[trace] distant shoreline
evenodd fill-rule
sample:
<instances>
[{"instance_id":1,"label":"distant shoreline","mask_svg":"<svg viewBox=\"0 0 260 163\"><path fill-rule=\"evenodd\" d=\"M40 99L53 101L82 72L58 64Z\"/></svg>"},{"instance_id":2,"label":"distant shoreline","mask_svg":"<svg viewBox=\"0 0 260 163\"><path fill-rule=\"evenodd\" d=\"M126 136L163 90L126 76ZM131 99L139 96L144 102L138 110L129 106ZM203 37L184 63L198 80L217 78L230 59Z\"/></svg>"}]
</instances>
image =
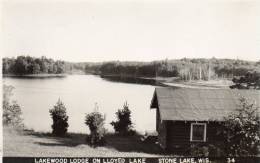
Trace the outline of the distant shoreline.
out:
<instances>
[{"instance_id":1,"label":"distant shoreline","mask_svg":"<svg viewBox=\"0 0 260 163\"><path fill-rule=\"evenodd\" d=\"M22 75L14 74L4 74L1 76L5 77L18 78L62 78L68 76L65 74L26 74Z\"/></svg>"},{"instance_id":2,"label":"distant shoreline","mask_svg":"<svg viewBox=\"0 0 260 163\"><path fill-rule=\"evenodd\" d=\"M139 76L139 77L128 75L108 74L110 75L100 75L101 78L104 78L113 81L119 81L124 82L130 79L137 83L144 83L158 86L169 87L176 87L193 88L197 88L216 89L221 89L219 88L225 89L229 88L230 85L232 85L232 81L227 79L217 79L208 81L200 80L187 80L189 81L182 80L178 77L149 77Z\"/></svg>"},{"instance_id":3,"label":"distant shoreline","mask_svg":"<svg viewBox=\"0 0 260 163\"><path fill-rule=\"evenodd\" d=\"M229 80L220 80L202 81L198 80L198 81L193 80L191 81L185 81L181 80L177 77L146 77L127 75L110 74L102 75L104 74L100 74L96 76L98 76L106 80L117 82L130 83L145 84L159 86L168 87L166 86L174 87L178 87L199 88L211 88L216 89L223 88L227 88L231 85L231 81ZM11 74L3 74L3 79L4 77L15 78L24 78L33 79L62 78L66 77L69 75L77 74L80 75L89 75L91 74L76 73L73 73L69 74L27 74L23 75ZM96 74L92 74L90 75L94 75Z\"/></svg>"}]
</instances>

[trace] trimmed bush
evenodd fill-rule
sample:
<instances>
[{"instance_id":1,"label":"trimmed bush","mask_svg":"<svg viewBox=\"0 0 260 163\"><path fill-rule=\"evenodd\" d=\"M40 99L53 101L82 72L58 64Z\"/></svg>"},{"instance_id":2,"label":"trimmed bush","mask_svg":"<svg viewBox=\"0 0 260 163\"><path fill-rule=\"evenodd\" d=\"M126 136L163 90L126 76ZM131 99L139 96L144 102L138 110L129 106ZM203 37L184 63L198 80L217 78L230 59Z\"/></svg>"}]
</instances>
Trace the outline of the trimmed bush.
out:
<instances>
[{"instance_id":1,"label":"trimmed bush","mask_svg":"<svg viewBox=\"0 0 260 163\"><path fill-rule=\"evenodd\" d=\"M85 118L85 124L89 127L90 133L90 134L87 138L87 142L88 142L93 146L97 146L104 145L105 141L104 137L105 133L104 123L105 119L105 118L102 114L97 111L94 111L94 112L87 114Z\"/></svg>"},{"instance_id":2,"label":"trimmed bush","mask_svg":"<svg viewBox=\"0 0 260 163\"><path fill-rule=\"evenodd\" d=\"M68 116L66 114L66 108L65 106L60 99L59 99L55 106L54 104L54 106L52 110L51 108L49 111L53 120L52 129L52 133L57 136L63 136L67 133L67 129L69 125L68 122Z\"/></svg>"},{"instance_id":3,"label":"trimmed bush","mask_svg":"<svg viewBox=\"0 0 260 163\"><path fill-rule=\"evenodd\" d=\"M114 128L116 133L120 134L121 135L128 135L132 133L134 133L135 132L131 129L133 128L132 125L131 116L131 112L129 108L129 106L126 101L123 106L123 109L118 109L117 113L116 111L117 121L112 121L111 124Z\"/></svg>"}]
</instances>

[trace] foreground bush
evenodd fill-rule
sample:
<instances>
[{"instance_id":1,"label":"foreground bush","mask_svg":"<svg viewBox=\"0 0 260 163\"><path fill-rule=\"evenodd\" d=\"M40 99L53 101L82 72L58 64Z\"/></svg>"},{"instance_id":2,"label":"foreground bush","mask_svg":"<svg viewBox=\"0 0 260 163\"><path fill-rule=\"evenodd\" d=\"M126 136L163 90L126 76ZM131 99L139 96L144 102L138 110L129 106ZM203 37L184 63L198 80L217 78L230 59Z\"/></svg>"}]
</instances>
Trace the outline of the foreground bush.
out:
<instances>
[{"instance_id":1,"label":"foreground bush","mask_svg":"<svg viewBox=\"0 0 260 163\"><path fill-rule=\"evenodd\" d=\"M260 145L260 119L258 113L258 109L254 104L250 104L245 98L241 98L240 101L240 105L236 112L232 114L225 118L224 127L224 135L226 142L226 153L231 156L235 156L239 157L244 156L255 156L259 153L258 149Z\"/></svg>"},{"instance_id":2,"label":"foreground bush","mask_svg":"<svg viewBox=\"0 0 260 163\"><path fill-rule=\"evenodd\" d=\"M52 133L57 136L63 136L67 133L67 129L69 125L68 124L68 116L66 114L66 108L60 99L58 101L54 106L52 110L51 108L49 111L53 120L52 129L53 129Z\"/></svg>"},{"instance_id":3,"label":"foreground bush","mask_svg":"<svg viewBox=\"0 0 260 163\"><path fill-rule=\"evenodd\" d=\"M90 136L86 138L88 139L87 140L91 145L96 146L100 145L104 145L105 141L104 137L105 133L104 123L105 119L105 118L102 114L97 111L94 111L94 112L87 114L85 118L85 123L89 128L90 132Z\"/></svg>"},{"instance_id":4,"label":"foreground bush","mask_svg":"<svg viewBox=\"0 0 260 163\"><path fill-rule=\"evenodd\" d=\"M118 121L112 121L111 124L114 128L116 133L119 133L121 135L128 135L134 132L132 129L131 112L129 109L129 107L127 103L128 102L124 103L123 107L124 108L120 110L120 109L116 112L117 120Z\"/></svg>"},{"instance_id":5,"label":"foreground bush","mask_svg":"<svg viewBox=\"0 0 260 163\"><path fill-rule=\"evenodd\" d=\"M3 125L8 125L16 127L22 127L23 125L21 115L22 117L22 112L21 108L17 103L16 101L11 101L12 92L14 88L15 87L4 85L3 86Z\"/></svg>"}]
</instances>

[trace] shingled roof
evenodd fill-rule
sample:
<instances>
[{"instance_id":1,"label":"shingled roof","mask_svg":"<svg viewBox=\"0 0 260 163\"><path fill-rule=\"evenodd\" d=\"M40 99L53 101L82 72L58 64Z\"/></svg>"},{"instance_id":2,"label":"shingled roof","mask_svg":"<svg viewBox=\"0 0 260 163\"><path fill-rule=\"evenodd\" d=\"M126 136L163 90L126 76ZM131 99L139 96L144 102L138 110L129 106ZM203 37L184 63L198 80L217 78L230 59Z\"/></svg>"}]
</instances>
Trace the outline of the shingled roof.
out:
<instances>
[{"instance_id":1,"label":"shingled roof","mask_svg":"<svg viewBox=\"0 0 260 163\"><path fill-rule=\"evenodd\" d=\"M165 87L163 88L156 88L154 94L151 105L151 108L159 108L159 112L162 120L200 121L220 121L231 112L233 112L238 108L239 104L239 98L243 97L248 98L249 102L253 102L259 111L260 103L260 90L242 90L220 89L197 89L179 88L175 88Z\"/></svg>"}]
</instances>

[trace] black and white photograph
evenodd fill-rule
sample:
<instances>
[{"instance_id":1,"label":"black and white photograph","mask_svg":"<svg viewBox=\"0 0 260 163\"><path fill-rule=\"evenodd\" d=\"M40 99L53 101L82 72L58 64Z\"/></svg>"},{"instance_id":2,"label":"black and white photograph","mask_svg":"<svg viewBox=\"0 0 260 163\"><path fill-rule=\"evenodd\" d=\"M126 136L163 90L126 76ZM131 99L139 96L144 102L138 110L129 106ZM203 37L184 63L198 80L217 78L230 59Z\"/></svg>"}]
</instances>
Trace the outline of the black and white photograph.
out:
<instances>
[{"instance_id":1,"label":"black and white photograph","mask_svg":"<svg viewBox=\"0 0 260 163\"><path fill-rule=\"evenodd\" d=\"M0 0L1 63L2 68L1 87L2 92L1 127L1 156L4 163L20 162L45 163L214 163L260 163L260 0L254 0L55 0Z\"/></svg>"}]
</instances>

